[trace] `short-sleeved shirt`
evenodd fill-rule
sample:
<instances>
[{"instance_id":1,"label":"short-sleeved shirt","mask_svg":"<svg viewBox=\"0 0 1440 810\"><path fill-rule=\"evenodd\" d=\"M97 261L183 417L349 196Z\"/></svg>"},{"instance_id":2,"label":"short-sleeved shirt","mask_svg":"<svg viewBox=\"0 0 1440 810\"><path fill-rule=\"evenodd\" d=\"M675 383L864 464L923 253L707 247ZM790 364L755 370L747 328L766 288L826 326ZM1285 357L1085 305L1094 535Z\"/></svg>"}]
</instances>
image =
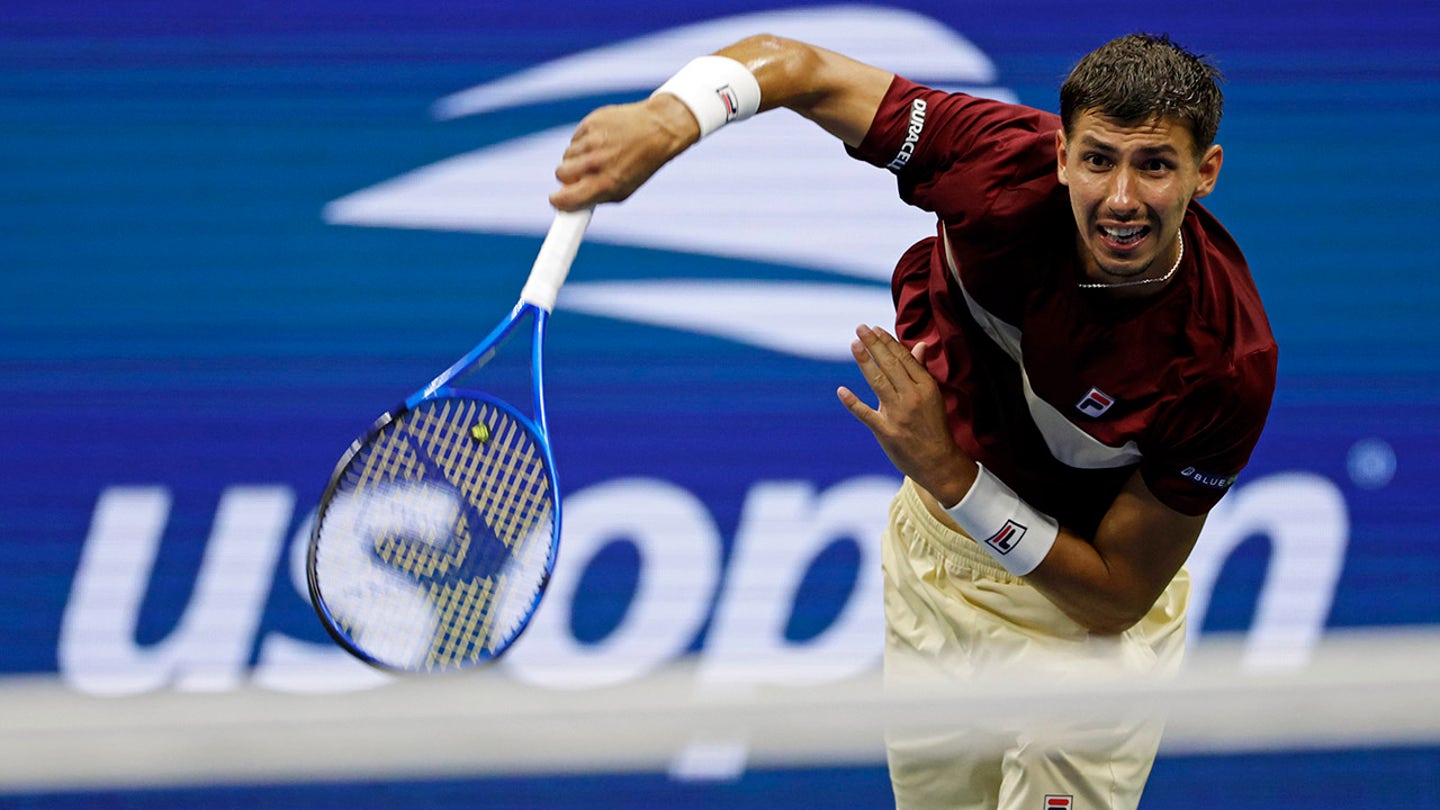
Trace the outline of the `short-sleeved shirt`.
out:
<instances>
[{"instance_id":1,"label":"short-sleeved shirt","mask_svg":"<svg viewBox=\"0 0 1440 810\"><path fill-rule=\"evenodd\" d=\"M1034 506L1088 537L1136 468L1159 501L1184 514L1203 514L1223 496L1247 462L1264 426L1274 390L1278 351L1245 259L1232 237L1208 211L1192 201L1183 219L1184 256L1175 277L1159 294L1141 300L1117 301L1102 291L1080 289L1086 278L1077 249L1077 228L1066 188L1058 181L1055 145L1059 116L1017 105L931 90L897 76L863 142L850 154L896 173L902 200L938 215L937 236L920 241L900 259L893 278L897 335L907 346L923 340L932 347L925 364L940 383L957 444Z\"/></svg>"}]
</instances>

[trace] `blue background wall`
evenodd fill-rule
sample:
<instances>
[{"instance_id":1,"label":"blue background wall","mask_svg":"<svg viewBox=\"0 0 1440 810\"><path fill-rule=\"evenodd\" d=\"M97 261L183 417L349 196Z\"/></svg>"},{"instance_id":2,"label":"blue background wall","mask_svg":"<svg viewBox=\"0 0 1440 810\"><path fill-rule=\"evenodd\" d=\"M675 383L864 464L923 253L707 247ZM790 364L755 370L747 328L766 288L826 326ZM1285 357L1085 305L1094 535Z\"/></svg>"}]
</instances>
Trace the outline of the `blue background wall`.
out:
<instances>
[{"instance_id":1,"label":"blue background wall","mask_svg":"<svg viewBox=\"0 0 1440 810\"><path fill-rule=\"evenodd\" d=\"M439 123L428 112L436 99L564 56L706 19L776 8L759 3L416 2L152 3L8 3L0 27L0 475L0 674L60 673L65 616L102 494L115 488L162 488L171 500L131 642L141 649L162 643L189 602L222 499L237 486L273 487L295 498L284 538L298 535L339 451L374 416L461 352L511 304L537 243L533 236L329 225L321 215L328 202L421 166L573 121L597 103L636 96L595 94ZM1009 4L897 2L964 35L995 63L997 81L1026 104L1053 109L1057 83L1083 51L1126 30L1165 30L1216 59L1228 75L1222 186L1208 202L1245 246L1283 350L1272 422L1242 483L1285 472L1318 475L1344 497L1347 543L1327 626L1440 624L1437 486L1440 482L1440 265L1431 236L1440 198L1440 13L1433 3L1230 2L1134 12L1025 0ZM857 476L890 475L883 457L832 398L835 384L856 384L852 368L697 334L561 310L550 343L554 434L567 492L642 475L666 480L702 501L728 553L750 489L759 480L802 480L822 489ZM889 799L883 768L751 773L733 784L683 784L655 776L34 796L24 803L43 808L121 803L383 807L412 803L411 789L459 806L488 790L485 806L882 807ZM1161 758L1147 806L1436 806L1440 761L1432 748L1297 755ZM587 244L576 280L701 276L813 282L814 269L678 254L640 245ZM592 559L577 599L576 639L598 641L624 621L637 563L618 545ZM1203 624L1206 632L1248 628L1270 555L1260 536L1228 556ZM837 546L815 561L790 621L794 639L821 632L848 594L855 561ZM267 634L325 643L281 556L256 621L252 665ZM686 646L706 649L704 622Z\"/></svg>"}]
</instances>

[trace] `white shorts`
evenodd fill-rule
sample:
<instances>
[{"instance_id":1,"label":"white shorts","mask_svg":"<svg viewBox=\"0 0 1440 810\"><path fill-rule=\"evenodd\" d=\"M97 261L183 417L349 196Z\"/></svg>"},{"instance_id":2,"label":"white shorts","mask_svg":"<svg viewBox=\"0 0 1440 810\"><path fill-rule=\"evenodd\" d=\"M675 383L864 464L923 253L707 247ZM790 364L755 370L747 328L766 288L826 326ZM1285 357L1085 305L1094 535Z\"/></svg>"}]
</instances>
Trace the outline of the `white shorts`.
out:
<instances>
[{"instance_id":1,"label":"white shorts","mask_svg":"<svg viewBox=\"0 0 1440 810\"><path fill-rule=\"evenodd\" d=\"M969 538L940 522L927 510L915 484L907 479L893 502L883 545L886 627L885 675L889 685L937 677L965 680L1015 666L1031 673L1053 673L1056 679L1111 673L1128 676L1171 675L1178 669L1184 654L1185 613L1189 591L1189 574L1182 568L1145 618L1120 636L1094 636L1065 615L1037 590L1004 570ZM977 808L1035 810L1072 807L1086 810L1136 808L1156 755L1164 720L1147 718L1108 718L1065 734L1063 747L1038 739L1025 729L992 725L919 734L892 729L886 738L895 801L901 810Z\"/></svg>"}]
</instances>

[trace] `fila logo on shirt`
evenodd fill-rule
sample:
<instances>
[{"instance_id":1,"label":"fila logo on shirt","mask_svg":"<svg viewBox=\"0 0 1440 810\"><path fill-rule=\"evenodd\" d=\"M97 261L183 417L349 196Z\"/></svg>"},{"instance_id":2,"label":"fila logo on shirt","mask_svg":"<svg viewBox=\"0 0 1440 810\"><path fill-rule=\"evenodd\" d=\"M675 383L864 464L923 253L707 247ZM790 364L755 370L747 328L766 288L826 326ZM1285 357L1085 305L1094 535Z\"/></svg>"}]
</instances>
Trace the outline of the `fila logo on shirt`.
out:
<instances>
[{"instance_id":1,"label":"fila logo on shirt","mask_svg":"<svg viewBox=\"0 0 1440 810\"><path fill-rule=\"evenodd\" d=\"M1008 554L1020 542L1026 531L1026 527L1011 520L1007 520L1004 526L997 532L985 540L987 544L995 549L1001 554Z\"/></svg>"},{"instance_id":2,"label":"fila logo on shirt","mask_svg":"<svg viewBox=\"0 0 1440 810\"><path fill-rule=\"evenodd\" d=\"M1115 402L1114 398L1106 394L1096 387L1092 387L1082 400L1078 402L1076 406L1078 410L1092 417L1099 417L1108 411Z\"/></svg>"},{"instance_id":3,"label":"fila logo on shirt","mask_svg":"<svg viewBox=\"0 0 1440 810\"><path fill-rule=\"evenodd\" d=\"M1073 807L1073 796L1069 795L1045 795L1044 810L1071 810Z\"/></svg>"}]
</instances>

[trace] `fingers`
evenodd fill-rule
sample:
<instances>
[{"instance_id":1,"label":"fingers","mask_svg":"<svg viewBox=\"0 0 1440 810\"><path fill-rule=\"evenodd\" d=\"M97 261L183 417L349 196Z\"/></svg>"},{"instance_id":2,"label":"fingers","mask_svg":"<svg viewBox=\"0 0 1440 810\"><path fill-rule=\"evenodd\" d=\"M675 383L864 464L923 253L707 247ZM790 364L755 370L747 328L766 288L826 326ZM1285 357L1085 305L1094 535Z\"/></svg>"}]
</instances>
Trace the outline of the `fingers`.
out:
<instances>
[{"instance_id":1,"label":"fingers","mask_svg":"<svg viewBox=\"0 0 1440 810\"><path fill-rule=\"evenodd\" d=\"M642 102L600 107L585 117L578 126L554 175L563 186L550 196L551 204L562 210L574 210L605 202L617 202L628 198L663 165L699 139L698 124L683 103L671 96L664 94Z\"/></svg>"},{"instance_id":2,"label":"fingers","mask_svg":"<svg viewBox=\"0 0 1440 810\"><path fill-rule=\"evenodd\" d=\"M923 341L918 341L911 349L911 355L919 364L923 366L926 352L928 348L928 344Z\"/></svg>"},{"instance_id":3,"label":"fingers","mask_svg":"<svg viewBox=\"0 0 1440 810\"><path fill-rule=\"evenodd\" d=\"M605 173L606 163L603 151L603 138L592 124L593 113L579 124L554 174L562 187L550 195L550 203L559 210L571 211L618 199L612 181Z\"/></svg>"},{"instance_id":4,"label":"fingers","mask_svg":"<svg viewBox=\"0 0 1440 810\"><path fill-rule=\"evenodd\" d=\"M892 388L900 385L929 384L933 379L923 363L923 358L928 345L921 341L911 349L907 349L886 330L861 324L856 331L858 341L865 353L872 360L878 374L884 377L885 383ZM857 346L852 345L852 352L860 363ZM867 380L871 378L871 373L866 373Z\"/></svg>"},{"instance_id":5,"label":"fingers","mask_svg":"<svg viewBox=\"0 0 1440 810\"><path fill-rule=\"evenodd\" d=\"M883 402L884 397L894 390L894 384L885 368L881 366L862 338L856 338L850 346L853 358L872 391L881 396Z\"/></svg>"},{"instance_id":6,"label":"fingers","mask_svg":"<svg viewBox=\"0 0 1440 810\"><path fill-rule=\"evenodd\" d=\"M878 435L892 422L903 423L916 413L923 412L927 407L927 402L937 394L936 383L922 361L928 346L921 341L909 350L885 330L862 324L856 330L856 338L851 344L852 357L878 401L875 409L866 405L847 388L841 387L837 392L839 399L857 418Z\"/></svg>"},{"instance_id":7,"label":"fingers","mask_svg":"<svg viewBox=\"0 0 1440 810\"><path fill-rule=\"evenodd\" d=\"M873 431L879 428L880 413L869 406L857 396L847 386L840 386L837 390L837 396L840 401L855 418Z\"/></svg>"},{"instance_id":8,"label":"fingers","mask_svg":"<svg viewBox=\"0 0 1440 810\"><path fill-rule=\"evenodd\" d=\"M582 179L564 185L549 196L549 202L555 208L562 211L575 211L592 206L601 202L615 201L617 198L606 196L600 184L588 179Z\"/></svg>"},{"instance_id":9,"label":"fingers","mask_svg":"<svg viewBox=\"0 0 1440 810\"><path fill-rule=\"evenodd\" d=\"M861 410L869 410L869 407L862 401L846 386L840 386L836 392L839 399L844 406L854 412Z\"/></svg>"}]
</instances>

